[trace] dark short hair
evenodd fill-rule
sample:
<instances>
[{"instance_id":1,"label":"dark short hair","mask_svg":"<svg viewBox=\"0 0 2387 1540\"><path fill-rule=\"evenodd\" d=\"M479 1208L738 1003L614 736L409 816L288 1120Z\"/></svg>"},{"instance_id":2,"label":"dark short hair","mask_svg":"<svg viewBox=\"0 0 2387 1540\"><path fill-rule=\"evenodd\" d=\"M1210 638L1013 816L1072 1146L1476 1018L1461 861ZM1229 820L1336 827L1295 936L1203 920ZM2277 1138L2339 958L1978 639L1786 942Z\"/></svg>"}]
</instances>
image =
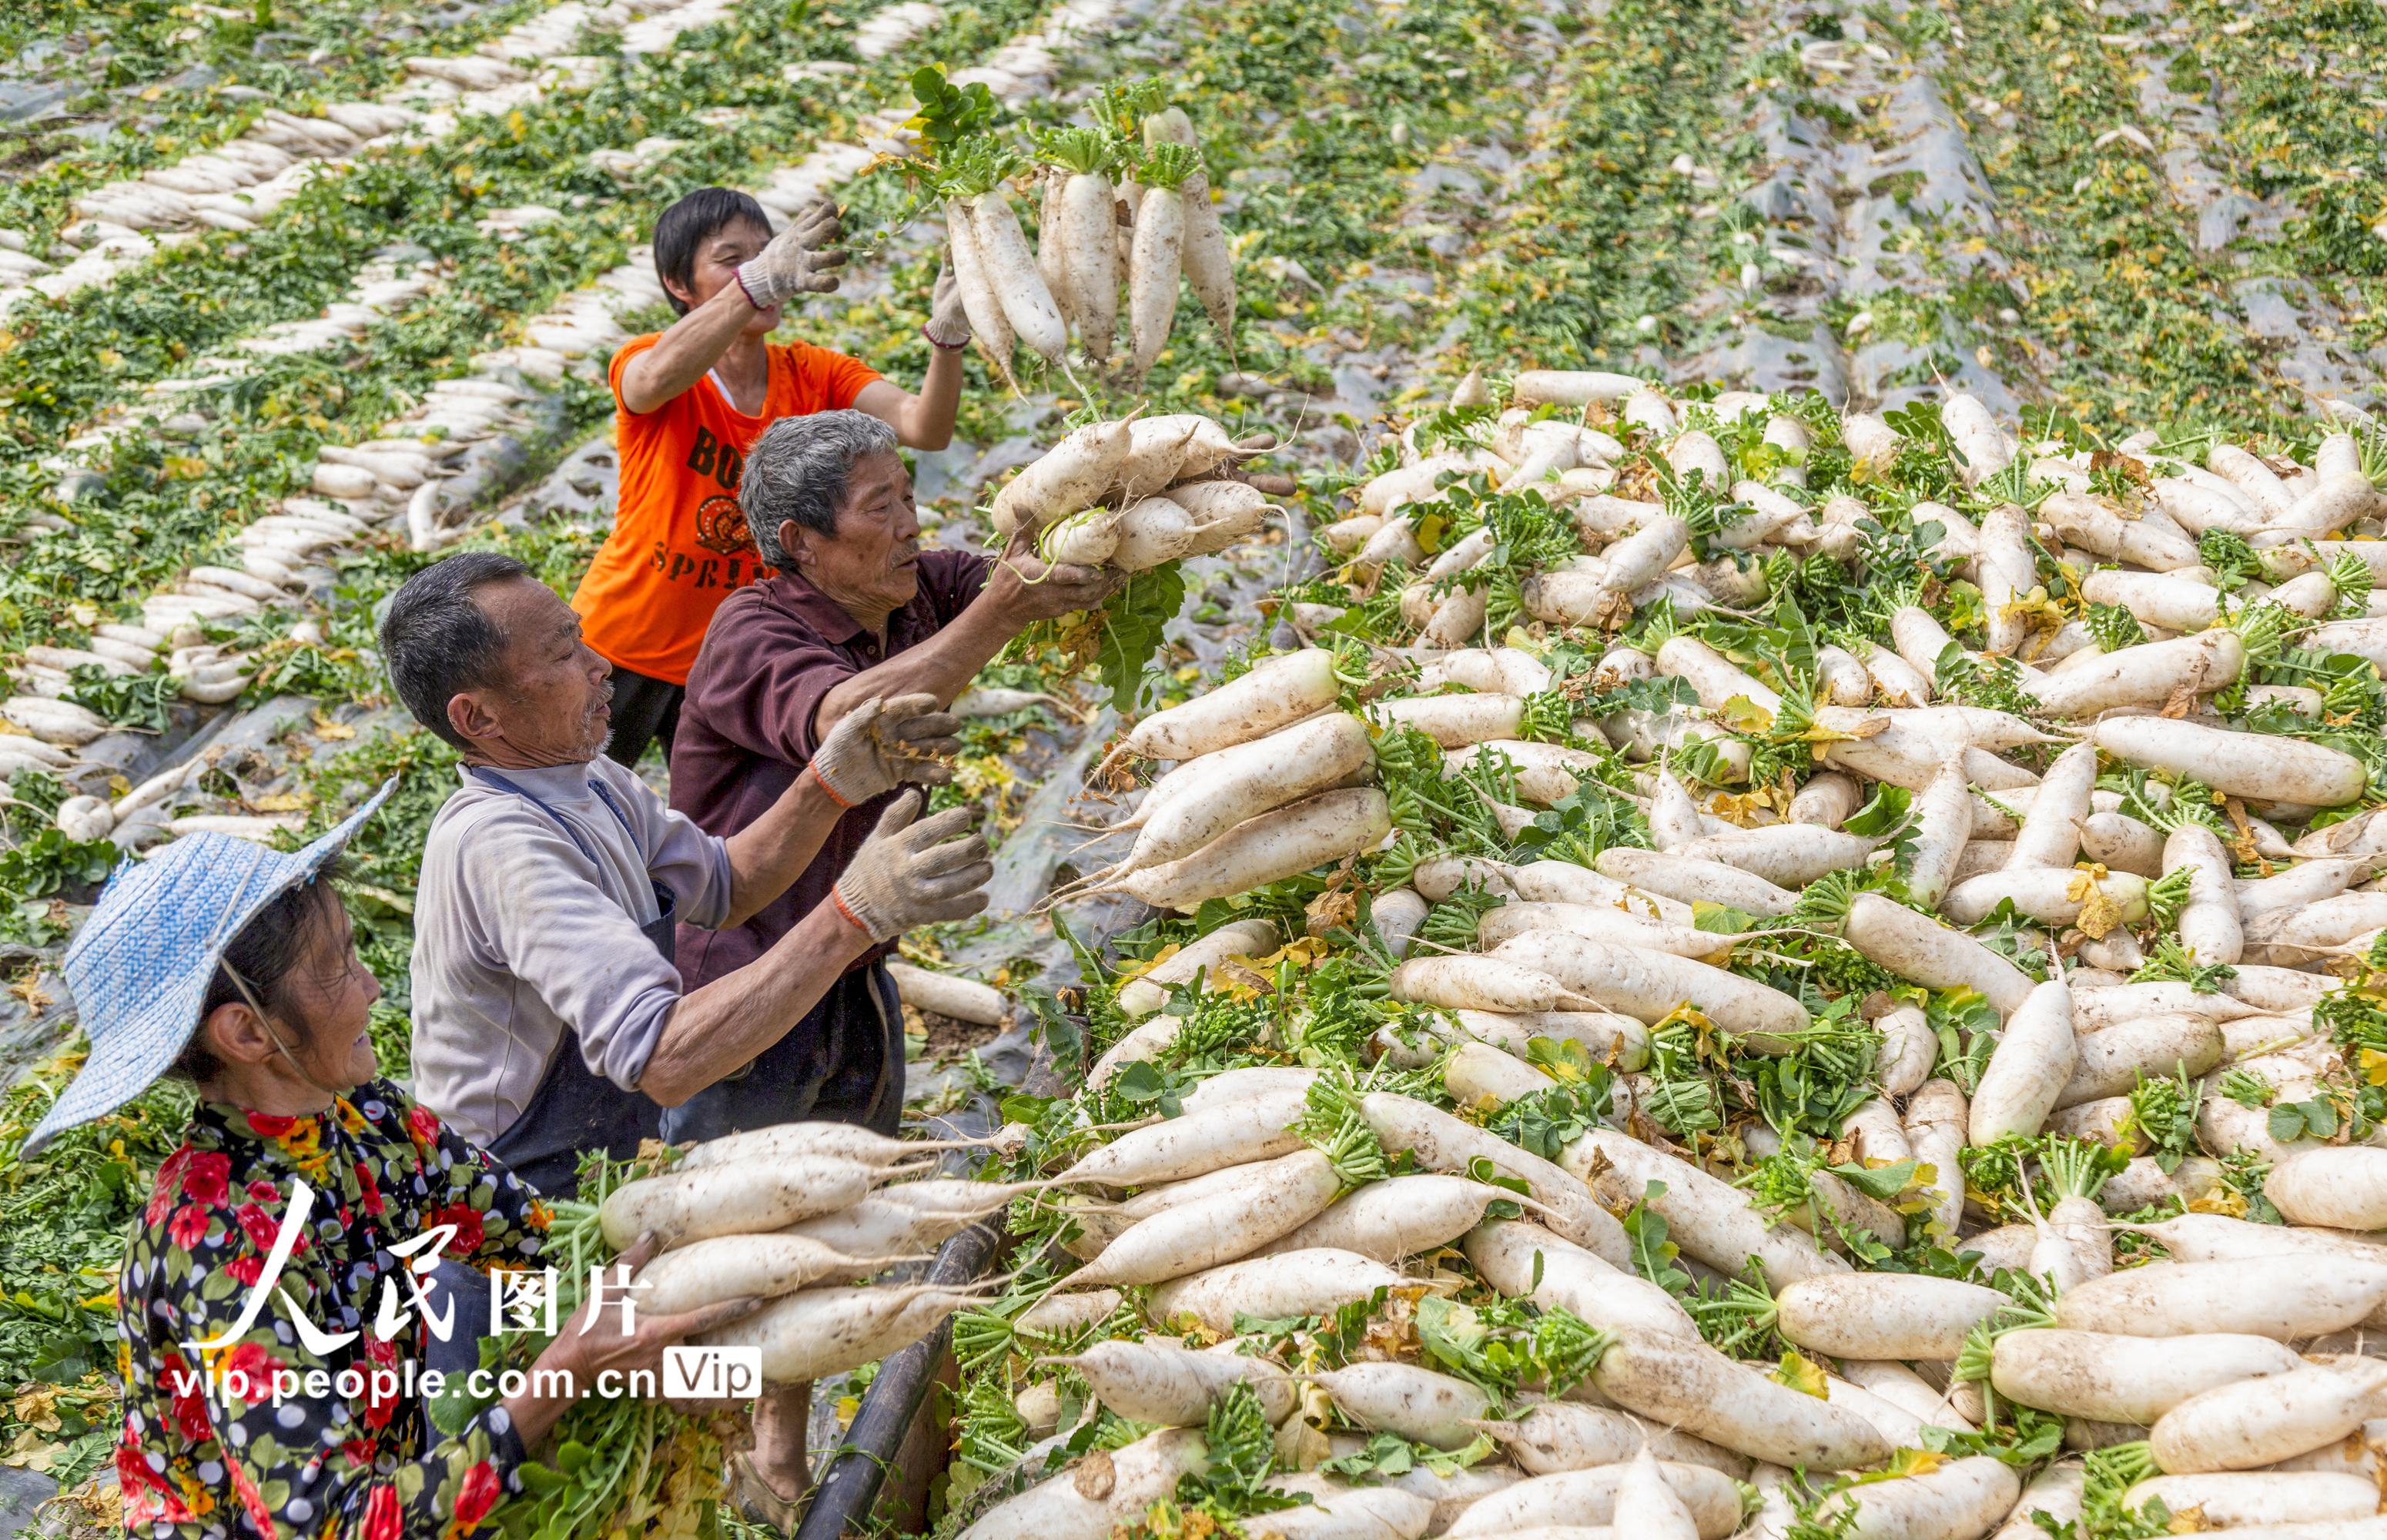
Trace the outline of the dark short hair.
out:
<instances>
[{"instance_id":1,"label":"dark short hair","mask_svg":"<svg viewBox=\"0 0 2387 1540\"><path fill-rule=\"evenodd\" d=\"M899 442L893 429L881 420L848 408L775 420L749 449L739 494L751 536L764 563L786 570L791 563L777 541L780 525L789 520L820 535L834 537L838 511L846 502L852 466L865 455L894 452Z\"/></svg>"},{"instance_id":2,"label":"dark short hair","mask_svg":"<svg viewBox=\"0 0 2387 1540\"><path fill-rule=\"evenodd\" d=\"M718 186L701 188L685 196L666 208L656 222L651 242L653 262L659 278L664 281L666 297L676 314L685 315L690 307L671 291L670 284L690 289L697 253L705 242L723 230L739 222L751 223L768 234L773 227L763 206L749 194Z\"/></svg>"},{"instance_id":3,"label":"dark short hair","mask_svg":"<svg viewBox=\"0 0 2387 1540\"><path fill-rule=\"evenodd\" d=\"M492 684L501 664L508 639L474 598L478 589L499 582L536 578L530 568L513 556L493 551L472 551L448 557L413 574L395 594L379 629L380 647L394 690L420 724L456 748L471 747L448 720L448 703L458 692Z\"/></svg>"},{"instance_id":4,"label":"dark short hair","mask_svg":"<svg viewBox=\"0 0 2387 1540\"><path fill-rule=\"evenodd\" d=\"M258 996L258 1003L288 1021L297 1015L291 1007L291 983L320 931L329 926L341 903L334 884L347 876L346 863L335 856L310 880L294 885L272 899L234 936L224 951L222 964L238 972ZM207 1044L203 1031L196 1031L168 1072L196 1083L208 1081L222 1070L221 1061ZM214 970L200 1008L201 1023L217 1008L244 999L224 966Z\"/></svg>"}]
</instances>

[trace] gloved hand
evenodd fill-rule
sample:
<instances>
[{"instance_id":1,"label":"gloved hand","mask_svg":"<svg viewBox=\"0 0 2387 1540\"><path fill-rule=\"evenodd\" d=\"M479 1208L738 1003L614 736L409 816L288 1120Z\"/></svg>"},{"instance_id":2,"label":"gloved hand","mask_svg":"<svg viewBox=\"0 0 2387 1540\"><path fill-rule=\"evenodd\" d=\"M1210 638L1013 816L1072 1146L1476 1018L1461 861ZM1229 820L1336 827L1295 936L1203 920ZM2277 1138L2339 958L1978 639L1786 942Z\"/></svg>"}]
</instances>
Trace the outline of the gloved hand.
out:
<instances>
[{"instance_id":1,"label":"gloved hand","mask_svg":"<svg viewBox=\"0 0 2387 1540\"><path fill-rule=\"evenodd\" d=\"M758 309L775 309L798 293L831 293L840 285L836 269L844 265L846 254L837 246L842 236L840 209L833 202L822 197L798 210L787 228L773 238L759 255L737 268L737 279L751 303Z\"/></svg>"},{"instance_id":2,"label":"gloved hand","mask_svg":"<svg viewBox=\"0 0 2387 1540\"><path fill-rule=\"evenodd\" d=\"M932 294L930 319L924 330L931 344L947 351L965 347L972 338L973 331L967 317L949 255L942 263Z\"/></svg>"},{"instance_id":3,"label":"gloved hand","mask_svg":"<svg viewBox=\"0 0 2387 1540\"><path fill-rule=\"evenodd\" d=\"M989 900L984 889L993 871L984 836L969 829L978 810L966 807L950 809L915 823L925 800L919 790L908 790L888 810L869 839L858 850L833 889L831 898L840 914L877 944L920 925L967 918L984 909Z\"/></svg>"},{"instance_id":4,"label":"gloved hand","mask_svg":"<svg viewBox=\"0 0 2387 1540\"><path fill-rule=\"evenodd\" d=\"M954 774L946 759L957 752L959 718L939 707L933 695L922 692L865 701L840 720L815 751L808 766L811 774L840 806L855 807L904 783L942 784Z\"/></svg>"}]
</instances>

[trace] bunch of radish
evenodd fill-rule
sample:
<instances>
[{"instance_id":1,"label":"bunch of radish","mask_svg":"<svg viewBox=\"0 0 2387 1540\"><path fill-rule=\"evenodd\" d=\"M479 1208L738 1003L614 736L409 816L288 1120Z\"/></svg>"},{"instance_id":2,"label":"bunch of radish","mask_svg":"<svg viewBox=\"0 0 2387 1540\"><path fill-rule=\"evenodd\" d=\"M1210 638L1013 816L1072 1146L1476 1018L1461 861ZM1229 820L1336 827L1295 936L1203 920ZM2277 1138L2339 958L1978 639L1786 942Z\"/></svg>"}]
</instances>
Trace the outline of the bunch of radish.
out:
<instances>
[{"instance_id":1,"label":"bunch of radish","mask_svg":"<svg viewBox=\"0 0 2387 1540\"><path fill-rule=\"evenodd\" d=\"M1191 556L1217 554L1258 536L1270 514L1283 512L1262 491L1225 473L1274 443L1266 434L1237 441L1216 421L1195 412L1097 421L1076 428L1002 486L991 502L991 521L996 539L1008 541L1022 527L1038 530L1038 552L1047 561L1140 573Z\"/></svg>"},{"instance_id":2,"label":"bunch of radish","mask_svg":"<svg viewBox=\"0 0 2387 1540\"><path fill-rule=\"evenodd\" d=\"M1178 107L1151 111L1158 91L1147 83L1107 93L1094 123L1042 134L1030 184L1037 197L1037 239L1032 251L1004 186L1030 172L1028 161L989 134L976 134L941 149L927 173L944 200L950 259L981 355L1010 384L1015 345L1024 344L1051 368L1067 370L1072 334L1082 356L1098 367L1111 367L1122 311L1128 322L1128 347L1115 370L1129 389L1141 385L1168 342L1182 283L1189 286L1231 354L1236 304L1233 264L1190 119Z\"/></svg>"},{"instance_id":3,"label":"bunch of radish","mask_svg":"<svg viewBox=\"0 0 2387 1540\"><path fill-rule=\"evenodd\" d=\"M2387 662L2381 454L2351 434L2308 435L2308 465L2232 445L2136 436L2102 454L2020 439L1965 397L1881 417L1732 391L1686 399L1623 375L1528 371L1497 390L1471 375L1434 423L1399 434L1322 543L1332 579L1288 593L1282 612L1313 640L1130 727L1098 779L1141 767L1119 860L1057 895L1127 894L1165 914L1146 953L1092 991L1092 1063L1010 1175L1062 1192L967 1402L1019 1448L1021 1494L972 1509L969 1535L1109 1534L1190 1477L1212 1484L1230 1411L1257 1404L1273 1429L1264 1480L1240 1490L1244 1534L1411 1540L1429 1534L1856 1536L2387 1535L2387 880L2373 662ZM1421 1329L1429 1313L1585 1342L1578 1377L1497 1372ZM1519 529L1468 511L1529 490L1547 566L1516 573L1522 608L1497 627L1461 578L1515 560ZM1778 587L1825 573L1881 596L1859 625L1800 629ZM1686 1076L1711 1098L1705 1120L1684 1114Z\"/></svg>"},{"instance_id":4,"label":"bunch of radish","mask_svg":"<svg viewBox=\"0 0 2387 1540\"><path fill-rule=\"evenodd\" d=\"M913 1180L934 1164L918 1157L970 1143L900 1141L843 1124L804 1123L770 1127L697 1144L667 1170L625 1182L606 1194L597 1214L606 1242L617 1251L651 1233L663 1247L631 1280L641 1308L671 1314L743 1296L768 1300L762 1309L709 1338L717 1344L759 1347L767 1382L801 1382L854 1368L921 1339L975 1297L970 1292L928 1284L862 1282L891 1267L926 1260L946 1238L1006 1205L1018 1189L965 1180Z\"/></svg>"}]
</instances>

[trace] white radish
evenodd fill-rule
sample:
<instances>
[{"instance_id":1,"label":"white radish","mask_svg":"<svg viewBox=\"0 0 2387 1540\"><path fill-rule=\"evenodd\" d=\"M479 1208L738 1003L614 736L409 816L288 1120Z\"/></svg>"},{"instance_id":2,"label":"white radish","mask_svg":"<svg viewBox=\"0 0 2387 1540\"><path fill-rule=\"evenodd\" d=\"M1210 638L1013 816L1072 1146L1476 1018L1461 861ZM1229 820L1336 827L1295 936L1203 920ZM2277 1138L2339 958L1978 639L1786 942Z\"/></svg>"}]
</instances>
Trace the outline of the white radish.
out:
<instances>
[{"instance_id":1,"label":"white radish","mask_svg":"<svg viewBox=\"0 0 2387 1540\"><path fill-rule=\"evenodd\" d=\"M1505 1191L1456 1175L1426 1173L1389 1178L1366 1184L1351 1192L1290 1234L1264 1248L1265 1253L1328 1247L1354 1253L1390 1265L1453 1243L1481 1222L1487 1205L1507 1196Z\"/></svg>"},{"instance_id":2,"label":"white radish","mask_svg":"<svg viewBox=\"0 0 2387 1540\"><path fill-rule=\"evenodd\" d=\"M1977 1456L1950 1460L1924 1473L1850 1485L1827 1499L1818 1509L1818 1519L1827 1524L1852 1511L1855 1519L1842 1534L1864 1537L1978 1537L2007 1516L2021 1497L2022 1482L2014 1468L1993 1457Z\"/></svg>"},{"instance_id":3,"label":"white radish","mask_svg":"<svg viewBox=\"0 0 2387 1540\"><path fill-rule=\"evenodd\" d=\"M2305 1362L2281 1343L2260 1335L2202 1332L2167 1335L2123 1335L2076 1330L2034 1328L2000 1334L1993 1346L1990 1384L2002 1395L2059 1415L2147 1426L2182 1401L2215 1387L2296 1371Z\"/></svg>"},{"instance_id":4,"label":"white radish","mask_svg":"<svg viewBox=\"0 0 2387 1540\"><path fill-rule=\"evenodd\" d=\"M997 533L1006 537L1023 524L1041 528L1092 506L1115 478L1133 439L1131 420L1097 422L1074 429L1010 480L996 495L992 506L992 521Z\"/></svg>"},{"instance_id":5,"label":"white radish","mask_svg":"<svg viewBox=\"0 0 2387 1540\"><path fill-rule=\"evenodd\" d=\"M2360 797L2368 777L2360 761L2342 751L2305 740L2210 726L2188 721L2136 716L2106 718L2089 730L2096 746L2129 764L2191 776L2225 794L2321 807L2338 807Z\"/></svg>"},{"instance_id":6,"label":"white radish","mask_svg":"<svg viewBox=\"0 0 2387 1540\"><path fill-rule=\"evenodd\" d=\"M1610 1526L1615 1519L1623 1483L1632 1466L1622 1463L1560 1472L1522 1481L1484 1498L1461 1513L1446 1534L1454 1537L1505 1534L1553 1526ZM1700 1540L1720 1540L1738 1523L1738 1493L1730 1478L1706 1465L1652 1461L1666 1489L1683 1507ZM1610 1531L1621 1540L1643 1533L1619 1525Z\"/></svg>"},{"instance_id":7,"label":"white radish","mask_svg":"<svg viewBox=\"0 0 2387 1540\"><path fill-rule=\"evenodd\" d=\"M1253 1165L1242 1180L1205 1198L1178 1205L1131 1225L1105 1246L1100 1255L1071 1276L1072 1286L1152 1284L1242 1259L1322 1213L1341 1190L1342 1180L1326 1156L1312 1148Z\"/></svg>"},{"instance_id":8,"label":"white radish","mask_svg":"<svg viewBox=\"0 0 2387 1540\"><path fill-rule=\"evenodd\" d=\"M1248 1259L1171 1280L1153 1289L1149 1314L1163 1324L1183 1318L1221 1335L1232 1331L1238 1314L1271 1319L1322 1315L1369 1296L1378 1288L1398 1288L1406 1281L1398 1272L1355 1254L1321 1248Z\"/></svg>"},{"instance_id":9,"label":"white radish","mask_svg":"<svg viewBox=\"0 0 2387 1540\"><path fill-rule=\"evenodd\" d=\"M2387 1258L2374 1264L2351 1260L2318 1269L2306 1258L2290 1256L2204 1263L2165 1263L2131 1269L2084 1284L2058 1300L2058 1323L2068 1328L2128 1335L2166 1336L2212 1332L2247 1333L2291 1341L2343 1330L2363 1319L2387 1297Z\"/></svg>"},{"instance_id":10,"label":"white radish","mask_svg":"<svg viewBox=\"0 0 2387 1540\"><path fill-rule=\"evenodd\" d=\"M1008 1020L1009 1007L1001 991L977 980L921 968L890 958L886 965L903 1003L957 1021L999 1028Z\"/></svg>"},{"instance_id":11,"label":"white radish","mask_svg":"<svg viewBox=\"0 0 2387 1540\"><path fill-rule=\"evenodd\" d=\"M979 348L1005 384L1017 390L1011 368L1016 335L980 253L970 200L957 196L946 198L944 206L950 259L956 285Z\"/></svg>"},{"instance_id":12,"label":"white radish","mask_svg":"<svg viewBox=\"0 0 2387 1540\"><path fill-rule=\"evenodd\" d=\"M1613 1130L1595 1128L1563 1151L1560 1163L1618 1208L1643 1202L1668 1221L1673 1241L1686 1253L1729 1276L1737 1273L1754 1256L1776 1289L1807 1278L1848 1271L1847 1265L1795 1229L1772 1229L1742 1193L1695 1166ZM1649 1196L1651 1183L1662 1185L1664 1192Z\"/></svg>"},{"instance_id":13,"label":"white radish","mask_svg":"<svg viewBox=\"0 0 2387 1540\"><path fill-rule=\"evenodd\" d=\"M2343 1439L2370 1419L2381 1389L2387 1389L2387 1362L2358 1358L2349 1362L2309 1364L2287 1373L2216 1387L2179 1402L2154 1421L2147 1442L2156 1464L2168 1474L2249 1470L2306 1453Z\"/></svg>"},{"instance_id":14,"label":"white radish","mask_svg":"<svg viewBox=\"0 0 2387 1540\"><path fill-rule=\"evenodd\" d=\"M1795 999L1765 985L1688 958L1645 947L1598 942L1567 932L1539 929L1523 932L1500 944L1495 955L1539 970L1603 1007L1646 1021L1660 1021L1686 1000L1725 1030L1748 1036L1754 1050L1766 1053L1779 1041L1767 1034L1797 1033L1808 1026L1807 1012Z\"/></svg>"},{"instance_id":15,"label":"white radish","mask_svg":"<svg viewBox=\"0 0 2387 1540\"><path fill-rule=\"evenodd\" d=\"M1305 1110L1304 1091L1287 1088L1198 1109L1190 1106L1179 1117L1132 1130L1085 1155L1054 1180L1060 1184L1094 1183L1113 1187L1138 1187L1198 1176L1228 1167L1291 1154L1305 1142L1285 1130Z\"/></svg>"},{"instance_id":16,"label":"white radish","mask_svg":"<svg viewBox=\"0 0 2387 1540\"><path fill-rule=\"evenodd\" d=\"M878 1269L917 1256L855 1256L796 1233L729 1235L700 1241L664 1252L641 1268L635 1281L640 1308L661 1314L676 1314L742 1296L772 1299L821 1281L850 1282Z\"/></svg>"},{"instance_id":17,"label":"white radish","mask_svg":"<svg viewBox=\"0 0 2387 1540\"><path fill-rule=\"evenodd\" d=\"M1192 909L1206 900L1232 896L1376 848L1393 830L1385 794L1371 788L1325 791L1251 818L1189 856L1110 880L1092 892L1124 891L1156 908Z\"/></svg>"},{"instance_id":18,"label":"white radish","mask_svg":"<svg viewBox=\"0 0 2387 1540\"><path fill-rule=\"evenodd\" d=\"M826 1155L764 1162L743 1161L675 1171L628 1181L610 1193L600 1206L600 1222L608 1243L625 1250L641 1233L652 1231L669 1246L722 1235L761 1234L857 1203L891 1172L889 1167Z\"/></svg>"},{"instance_id":19,"label":"white radish","mask_svg":"<svg viewBox=\"0 0 2387 1540\"><path fill-rule=\"evenodd\" d=\"M1889 1445L1870 1424L1846 1410L1777 1382L1699 1343L1635 1332L1622 1332L1593 1374L1598 1388L1623 1407L1749 1457L1774 1463L1826 1470L1854 1469L1878 1464L1889 1456Z\"/></svg>"},{"instance_id":20,"label":"white radish","mask_svg":"<svg viewBox=\"0 0 2387 1540\"><path fill-rule=\"evenodd\" d=\"M1230 1352L1196 1352L1158 1338L1139 1342L1115 1338L1097 1343L1074 1357L1057 1360L1079 1372L1107 1408L1132 1420L1167 1426L1199 1427L1214 1403L1236 1383L1248 1384L1257 1395L1269 1422L1280 1422L1292 1413L1295 1397L1293 1384L1279 1367L1266 1358Z\"/></svg>"},{"instance_id":21,"label":"white radish","mask_svg":"<svg viewBox=\"0 0 2387 1540\"><path fill-rule=\"evenodd\" d=\"M1914 1274L1855 1273L1800 1280L1786 1287L1776 1295L1777 1329L1793 1344L1836 1357L1863 1359L1953 1359L1962 1352L1967 1332L2005 1306L2007 1297L1995 1290L1960 1281Z\"/></svg>"},{"instance_id":22,"label":"white radish","mask_svg":"<svg viewBox=\"0 0 2387 1540\"><path fill-rule=\"evenodd\" d=\"M2365 1518L2378 1512L2379 1496L2376 1481L2347 1473L2308 1471L2204 1473L2158 1476L2134 1483L2124 1495L2123 1507L2136 1509L2158 1500L2174 1515L2196 1514L2207 1527L2227 1530L2291 1523L2312 1524Z\"/></svg>"},{"instance_id":23,"label":"white radish","mask_svg":"<svg viewBox=\"0 0 2387 1540\"><path fill-rule=\"evenodd\" d=\"M1842 939L1867 959L1914 982L1939 989L1967 987L1978 990L2002 1014L2012 1015L2034 988L2033 981L2007 960L1971 937L1872 892L1856 896L1842 925Z\"/></svg>"},{"instance_id":24,"label":"white radish","mask_svg":"<svg viewBox=\"0 0 2387 1540\"><path fill-rule=\"evenodd\" d=\"M1122 739L1116 752L1151 759L1186 760L1245 742L1332 707L1339 689L1332 653L1323 649L1306 649L1261 660L1245 675L1198 697L1143 719Z\"/></svg>"},{"instance_id":25,"label":"white radish","mask_svg":"<svg viewBox=\"0 0 2387 1540\"><path fill-rule=\"evenodd\" d=\"M2199 823L2182 822L2165 840L2162 862L2166 874L2184 869L2189 873L2189 897L2175 921L2179 940L2203 964L2235 965L2243 953L2244 935L2236 890L2232 857L2216 835Z\"/></svg>"},{"instance_id":26,"label":"white radish","mask_svg":"<svg viewBox=\"0 0 2387 1540\"><path fill-rule=\"evenodd\" d=\"M2265 1181L2264 1194L2293 1226L2318 1226L2344 1231L2368 1231L2387 1229L2387 1149L2358 1145L2305 1149L2276 1162Z\"/></svg>"},{"instance_id":27,"label":"white radish","mask_svg":"<svg viewBox=\"0 0 2387 1540\"><path fill-rule=\"evenodd\" d=\"M1206 976L1206 984L1214 983L1218 969L1229 960L1268 955L1282 944L1273 924L1264 919L1235 920L1193 941L1119 988L1118 1006L1130 1019L1140 1019L1159 1010L1166 1004L1169 988L1190 982L1198 975Z\"/></svg>"},{"instance_id":28,"label":"white radish","mask_svg":"<svg viewBox=\"0 0 2387 1540\"><path fill-rule=\"evenodd\" d=\"M784 1296L751 1315L698 1338L701 1345L759 1348L765 1382L779 1385L811 1381L871 1362L925 1337L952 1314L974 1302L972 1295L927 1285L882 1285L870 1287L812 1289Z\"/></svg>"},{"instance_id":29,"label":"white radish","mask_svg":"<svg viewBox=\"0 0 2387 1540\"><path fill-rule=\"evenodd\" d=\"M1648 1540L1701 1540L1700 1529L1685 1501L1678 1496L1647 1446L1625 1467L1617 1489L1610 1524L1618 1531Z\"/></svg>"},{"instance_id":30,"label":"white radish","mask_svg":"<svg viewBox=\"0 0 2387 1540\"><path fill-rule=\"evenodd\" d=\"M1129 259L1128 277L1133 378L1140 380L1149 372L1167 341L1177 305L1186 231L1185 199L1177 185L1151 185L1144 188L1137 211Z\"/></svg>"},{"instance_id":31,"label":"white radish","mask_svg":"<svg viewBox=\"0 0 2387 1540\"><path fill-rule=\"evenodd\" d=\"M1358 1362L1340 1370L1309 1376L1350 1420L1371 1431L1394 1433L1408 1440L1448 1450L1465 1448L1477 1435L1472 1424L1488 1414L1492 1402L1481 1389L1464 1380L1417 1366L1393 1362Z\"/></svg>"}]
</instances>

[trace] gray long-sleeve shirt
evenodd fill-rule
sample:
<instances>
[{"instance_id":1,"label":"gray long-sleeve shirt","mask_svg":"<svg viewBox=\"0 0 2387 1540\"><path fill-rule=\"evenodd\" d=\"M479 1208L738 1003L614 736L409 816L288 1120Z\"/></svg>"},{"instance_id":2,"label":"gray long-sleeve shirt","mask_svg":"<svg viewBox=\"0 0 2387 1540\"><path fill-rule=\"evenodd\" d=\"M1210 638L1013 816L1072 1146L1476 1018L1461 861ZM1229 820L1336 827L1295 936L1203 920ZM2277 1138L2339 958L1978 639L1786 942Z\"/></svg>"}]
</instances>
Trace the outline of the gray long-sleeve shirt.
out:
<instances>
[{"instance_id":1,"label":"gray long-sleeve shirt","mask_svg":"<svg viewBox=\"0 0 2387 1540\"><path fill-rule=\"evenodd\" d=\"M412 958L412 1058L417 1098L484 1145L519 1118L556 1052L576 1050L591 1072L635 1091L684 985L680 975L639 932L659 915L652 880L675 893L679 921L714 928L728 915L732 879L726 844L673 811L629 771L602 757L585 764L499 772L568 822L597 860L531 801L466 776L432 821L418 884ZM600 778L629 823L626 829L590 787Z\"/></svg>"}]
</instances>

